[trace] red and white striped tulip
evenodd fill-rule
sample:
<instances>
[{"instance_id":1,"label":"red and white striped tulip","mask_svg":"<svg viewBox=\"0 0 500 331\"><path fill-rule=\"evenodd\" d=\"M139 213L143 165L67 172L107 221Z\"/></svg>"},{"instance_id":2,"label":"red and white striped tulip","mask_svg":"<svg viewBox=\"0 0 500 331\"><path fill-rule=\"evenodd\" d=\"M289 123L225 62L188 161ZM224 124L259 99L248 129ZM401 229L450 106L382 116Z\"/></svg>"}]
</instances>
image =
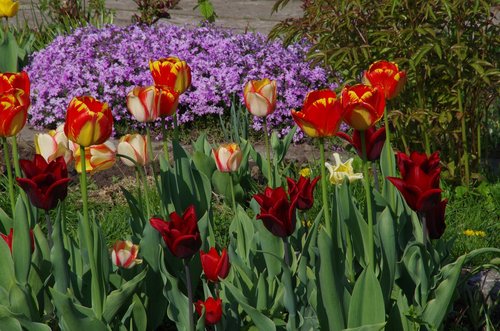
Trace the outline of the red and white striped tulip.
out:
<instances>
[{"instance_id":1,"label":"red and white striped tulip","mask_svg":"<svg viewBox=\"0 0 500 331\"><path fill-rule=\"evenodd\" d=\"M142 263L142 260L137 258L139 250L139 245L134 245L131 241L125 240L127 241L117 241L113 246L111 254L112 261L115 266L120 267L125 269L129 269L133 267L137 264Z\"/></svg>"},{"instance_id":2,"label":"red and white striped tulip","mask_svg":"<svg viewBox=\"0 0 500 331\"><path fill-rule=\"evenodd\" d=\"M261 80L254 80L250 81L245 85L244 90L244 96L245 104L249 112L253 115L259 117L264 117L274 112L276 106L277 88L276 81L266 78Z\"/></svg>"},{"instance_id":3,"label":"red and white striped tulip","mask_svg":"<svg viewBox=\"0 0 500 331\"><path fill-rule=\"evenodd\" d=\"M212 150L214 158L216 162L217 169L221 172L232 172L237 171L239 167L242 160L242 153L239 145L233 143L228 144L222 144L216 149Z\"/></svg>"},{"instance_id":4,"label":"red and white striped tulip","mask_svg":"<svg viewBox=\"0 0 500 331\"><path fill-rule=\"evenodd\" d=\"M147 137L139 134L127 134L121 138L116 151L120 154L127 156L135 161L135 163L128 159L120 156L120 159L125 165L130 166L134 166L137 164L143 166L148 162L147 143Z\"/></svg>"},{"instance_id":5,"label":"red and white striped tulip","mask_svg":"<svg viewBox=\"0 0 500 331\"><path fill-rule=\"evenodd\" d=\"M67 165L73 158L73 154L69 147L69 143L67 138L64 132L64 124L61 124L56 130L52 130L47 133L35 134L34 144L35 143L36 154L40 154L47 162L50 162L61 156L63 156Z\"/></svg>"}]
</instances>

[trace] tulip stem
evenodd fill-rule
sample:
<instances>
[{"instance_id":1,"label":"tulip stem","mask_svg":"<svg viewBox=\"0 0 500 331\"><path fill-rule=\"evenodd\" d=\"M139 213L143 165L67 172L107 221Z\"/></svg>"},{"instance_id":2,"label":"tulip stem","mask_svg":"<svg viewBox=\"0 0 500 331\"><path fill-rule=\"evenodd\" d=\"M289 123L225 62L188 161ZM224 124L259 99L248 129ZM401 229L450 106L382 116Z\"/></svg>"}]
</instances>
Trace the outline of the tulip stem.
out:
<instances>
[{"instance_id":1,"label":"tulip stem","mask_svg":"<svg viewBox=\"0 0 500 331\"><path fill-rule=\"evenodd\" d=\"M3 151L4 151L5 165L7 171L8 181L8 188L11 206L12 216L14 219L15 207L15 201L14 188L13 177L10 158L9 153L7 139L4 137L2 137Z\"/></svg>"},{"instance_id":2,"label":"tulip stem","mask_svg":"<svg viewBox=\"0 0 500 331\"><path fill-rule=\"evenodd\" d=\"M272 172L270 151L269 136L267 124L267 119L265 116L263 119L264 137L266 148L266 155L268 163L268 185L272 188L274 188L274 183L273 176Z\"/></svg>"},{"instance_id":3,"label":"tulip stem","mask_svg":"<svg viewBox=\"0 0 500 331\"><path fill-rule=\"evenodd\" d=\"M355 280L355 274L353 264L353 259L354 261L352 242L350 233L348 225L344 221L344 223L339 225L341 226L343 225L343 228L345 232L346 250L347 274L348 279L349 283L354 284ZM339 214L340 212L339 189L339 185L335 185L335 199L336 205L337 219L340 220ZM339 226L337 228L341 231Z\"/></svg>"},{"instance_id":4,"label":"tulip stem","mask_svg":"<svg viewBox=\"0 0 500 331\"><path fill-rule=\"evenodd\" d=\"M291 266L290 255L290 244L288 239L286 238L288 237L283 237L284 249L284 257L286 265L289 267Z\"/></svg>"},{"instance_id":5,"label":"tulip stem","mask_svg":"<svg viewBox=\"0 0 500 331\"><path fill-rule=\"evenodd\" d=\"M142 172L141 170L142 180L145 192L145 198L146 206L147 218L150 218L151 216L151 212L150 203L149 198L150 200L150 192L149 185L148 185L146 172L143 170Z\"/></svg>"},{"instance_id":6,"label":"tulip stem","mask_svg":"<svg viewBox=\"0 0 500 331\"><path fill-rule=\"evenodd\" d=\"M162 129L162 134L163 148L164 156L168 163L169 158L168 151L168 145L167 136L166 125L166 121L165 117L162 117L161 123Z\"/></svg>"},{"instance_id":7,"label":"tulip stem","mask_svg":"<svg viewBox=\"0 0 500 331\"><path fill-rule=\"evenodd\" d=\"M173 116L172 116L174 128L174 139L178 141L179 139L178 123L177 120L177 112L174 112Z\"/></svg>"},{"instance_id":8,"label":"tulip stem","mask_svg":"<svg viewBox=\"0 0 500 331\"><path fill-rule=\"evenodd\" d=\"M101 288L100 276L97 271L97 267L94 254L93 245L93 239L91 226L88 213L88 198L87 185L86 162L81 162L81 170L80 185L82 197L83 213L83 225L90 267L91 271L92 303L92 307L97 318L101 320L103 308L103 302L102 298L103 292ZM81 159L85 161L85 147L80 145L80 151Z\"/></svg>"},{"instance_id":9,"label":"tulip stem","mask_svg":"<svg viewBox=\"0 0 500 331\"><path fill-rule=\"evenodd\" d=\"M423 244L426 248L428 240L428 235L427 222L425 213L418 213L422 223L422 238Z\"/></svg>"},{"instance_id":10,"label":"tulip stem","mask_svg":"<svg viewBox=\"0 0 500 331\"><path fill-rule=\"evenodd\" d=\"M186 283L188 294L188 307L189 313L188 317L189 321L189 328L188 330L192 331L196 330L194 329L193 312L193 296L191 280L190 271L189 265L187 259L183 259L183 263L185 268Z\"/></svg>"},{"instance_id":11,"label":"tulip stem","mask_svg":"<svg viewBox=\"0 0 500 331\"><path fill-rule=\"evenodd\" d=\"M368 259L370 267L374 270L374 245L373 222L372 205L370 188L369 173L369 164L367 158L367 153L365 135L365 131L360 131L362 147L363 162L363 166L364 180L363 182L365 190L366 198L367 211L368 225Z\"/></svg>"},{"instance_id":12,"label":"tulip stem","mask_svg":"<svg viewBox=\"0 0 500 331\"><path fill-rule=\"evenodd\" d=\"M392 160L392 148L390 142L391 142L390 129L388 115L389 110L387 105L384 114L384 119L386 138L385 145L386 143L386 156L389 167L389 172L388 176L394 177L396 175L394 171L394 166ZM389 201L391 205L392 210L394 211L396 207L396 200L395 189L393 185L385 178L385 183L388 189L388 193L390 197ZM375 177L376 186L378 186L378 178Z\"/></svg>"},{"instance_id":13,"label":"tulip stem","mask_svg":"<svg viewBox=\"0 0 500 331\"><path fill-rule=\"evenodd\" d=\"M47 227L48 239L49 248L52 249L53 245L52 234L53 234L53 230L51 220L48 211L45 211L46 227Z\"/></svg>"},{"instance_id":14,"label":"tulip stem","mask_svg":"<svg viewBox=\"0 0 500 331\"><path fill-rule=\"evenodd\" d=\"M13 161L16 177L21 177L21 172L19 164L19 156L17 140L16 136L13 136L12 139L12 149Z\"/></svg>"},{"instance_id":15,"label":"tulip stem","mask_svg":"<svg viewBox=\"0 0 500 331\"><path fill-rule=\"evenodd\" d=\"M231 192L232 202L232 206L234 215L236 215L237 210L236 199L235 201L234 185L232 173L229 173L230 181Z\"/></svg>"},{"instance_id":16,"label":"tulip stem","mask_svg":"<svg viewBox=\"0 0 500 331\"><path fill-rule=\"evenodd\" d=\"M320 167L321 171L322 197L323 203L323 209L325 220L325 224L328 235L332 235L332 229L331 224L330 211L328 203L328 190L326 174L325 165L326 160L325 157L325 146L324 138L320 138L319 141L320 153L321 163Z\"/></svg>"}]
</instances>

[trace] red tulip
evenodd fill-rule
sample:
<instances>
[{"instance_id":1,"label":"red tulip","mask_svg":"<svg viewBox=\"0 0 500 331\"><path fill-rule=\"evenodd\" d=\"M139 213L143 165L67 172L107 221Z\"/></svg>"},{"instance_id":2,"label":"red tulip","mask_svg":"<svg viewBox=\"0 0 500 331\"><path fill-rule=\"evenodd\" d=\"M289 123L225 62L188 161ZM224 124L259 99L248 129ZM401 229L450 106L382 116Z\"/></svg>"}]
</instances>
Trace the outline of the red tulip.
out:
<instances>
[{"instance_id":1,"label":"red tulip","mask_svg":"<svg viewBox=\"0 0 500 331\"><path fill-rule=\"evenodd\" d=\"M329 90L321 90L319 91L313 91L308 93L305 99L303 107L301 111L292 110L292 116L297 125L298 125L305 134L311 137L330 137L335 135L339 128L344 114L341 103L334 92Z\"/></svg>"},{"instance_id":2,"label":"red tulip","mask_svg":"<svg viewBox=\"0 0 500 331\"><path fill-rule=\"evenodd\" d=\"M12 254L13 236L13 230L11 227L9 235L7 235L0 233L0 235L7 244ZM34 237L33 230L31 229L28 231L30 232L31 250L34 251Z\"/></svg>"},{"instance_id":3,"label":"red tulip","mask_svg":"<svg viewBox=\"0 0 500 331\"><path fill-rule=\"evenodd\" d=\"M446 199L440 202L435 206L431 209L425 213L426 222L425 223L428 234L430 239L438 239L442 236L444 232L446 227L445 220L445 211L448 200Z\"/></svg>"},{"instance_id":4,"label":"red tulip","mask_svg":"<svg viewBox=\"0 0 500 331\"><path fill-rule=\"evenodd\" d=\"M167 57L169 58L164 58L154 61L150 61L150 69L155 85L170 89L180 94L184 93L191 84L191 70L188 64L176 57Z\"/></svg>"},{"instance_id":5,"label":"red tulip","mask_svg":"<svg viewBox=\"0 0 500 331\"><path fill-rule=\"evenodd\" d=\"M41 155L36 154L33 161L25 160L20 160L20 165L26 177L27 178L16 178L18 184L26 193L34 206L45 210L50 210L56 207L58 203L66 198L69 179L66 164L63 157L59 157L48 163L45 160Z\"/></svg>"},{"instance_id":6,"label":"red tulip","mask_svg":"<svg viewBox=\"0 0 500 331\"><path fill-rule=\"evenodd\" d=\"M363 80L365 84L378 87L383 91L386 99L391 99L397 96L402 89L406 81L406 71L400 71L396 63L387 61L378 61L370 65L369 69L364 73Z\"/></svg>"},{"instance_id":7,"label":"red tulip","mask_svg":"<svg viewBox=\"0 0 500 331\"><path fill-rule=\"evenodd\" d=\"M301 176L300 177L297 183L292 178L287 178L288 186L288 192L290 197L292 201L296 199L297 201L297 208L300 210L307 210L313 207L314 202L314 198L313 194L315 186L320 178L320 176L316 177L312 181L308 178Z\"/></svg>"},{"instance_id":8,"label":"red tulip","mask_svg":"<svg viewBox=\"0 0 500 331\"><path fill-rule=\"evenodd\" d=\"M213 325L217 324L220 320L222 316L222 300L219 298L215 299L210 296L206 301L198 300L195 304L195 308L198 315L202 316L203 306L205 309L205 325Z\"/></svg>"},{"instance_id":9,"label":"red tulip","mask_svg":"<svg viewBox=\"0 0 500 331\"><path fill-rule=\"evenodd\" d=\"M397 153L398 165L402 178L390 177L386 178L393 183L403 196L408 205L414 210L418 212L425 212L434 208L436 204L441 201L441 194L442 190L439 187L440 176L439 157L437 153L432 154L429 158L423 153L419 153L413 152L409 157L403 153Z\"/></svg>"},{"instance_id":10,"label":"red tulip","mask_svg":"<svg viewBox=\"0 0 500 331\"><path fill-rule=\"evenodd\" d=\"M385 127L382 127L378 130L373 126L365 130L365 136L367 159L370 161L374 161L379 159L386 137L385 131ZM358 155L362 158L362 152L361 135L359 130L353 130L352 137L347 134L343 132L338 132L337 136L345 140L351 144L355 149Z\"/></svg>"},{"instance_id":11,"label":"red tulip","mask_svg":"<svg viewBox=\"0 0 500 331\"><path fill-rule=\"evenodd\" d=\"M284 189L281 187L274 189L266 187L265 191L266 192L254 195L254 199L258 202L261 208L261 212L255 217L262 220L265 227L276 236L281 237L285 237L289 236L294 232L296 224L296 209L298 197L291 197L294 199L290 202Z\"/></svg>"},{"instance_id":12,"label":"red tulip","mask_svg":"<svg viewBox=\"0 0 500 331\"><path fill-rule=\"evenodd\" d=\"M170 221L166 222L159 218L151 218L150 223L152 227L159 231L172 254L177 257L182 258L189 258L197 252L201 246L201 240L200 233L198 228L196 215L194 205L187 208L181 218L176 212L170 213Z\"/></svg>"},{"instance_id":13,"label":"red tulip","mask_svg":"<svg viewBox=\"0 0 500 331\"><path fill-rule=\"evenodd\" d=\"M72 99L68 107L65 124L64 131L68 139L79 145L86 147L104 143L111 136L113 123L113 119L111 110L106 103L102 103L94 98L89 96L77 97Z\"/></svg>"},{"instance_id":14,"label":"red tulip","mask_svg":"<svg viewBox=\"0 0 500 331\"><path fill-rule=\"evenodd\" d=\"M344 87L342 94L342 106L345 112L344 117L344 121L353 128L360 131L366 130L370 127L375 125L383 116L385 107L385 99L382 91L376 87L374 88L367 85L359 84L357 85Z\"/></svg>"},{"instance_id":15,"label":"red tulip","mask_svg":"<svg viewBox=\"0 0 500 331\"><path fill-rule=\"evenodd\" d=\"M229 258L226 249L222 249L222 254L219 256L216 249L212 247L207 254L202 249L200 252L200 258L203 270L206 278L210 281L215 282L219 281L219 278L223 279L227 277L230 267Z\"/></svg>"}]
</instances>

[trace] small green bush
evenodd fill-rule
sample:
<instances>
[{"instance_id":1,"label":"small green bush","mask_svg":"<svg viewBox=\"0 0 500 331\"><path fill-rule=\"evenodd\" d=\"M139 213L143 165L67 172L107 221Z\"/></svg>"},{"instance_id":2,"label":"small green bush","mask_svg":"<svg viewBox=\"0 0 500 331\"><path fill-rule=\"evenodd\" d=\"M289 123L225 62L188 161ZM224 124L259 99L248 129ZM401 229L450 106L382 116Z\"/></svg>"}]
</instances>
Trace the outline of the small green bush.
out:
<instances>
[{"instance_id":1,"label":"small green bush","mask_svg":"<svg viewBox=\"0 0 500 331\"><path fill-rule=\"evenodd\" d=\"M396 100L389 102L390 116L396 133L398 147L407 151L420 150L432 151L441 150L447 164L448 175L467 184L480 170L480 161L486 152L494 150L495 141L489 141L490 147L487 151L484 140L491 136L491 117L497 117L494 103L498 98L500 73L498 69L500 26L494 19L495 9L491 1L454 0L410 1L386 0L375 3L366 0L346 1L315 0L304 2L304 14L302 18L287 20L277 25L270 34L271 38L280 36L287 42L305 38L315 44L309 53L310 58L327 66L339 74L335 79L347 84L359 81L361 75L374 60L385 59L395 61L409 74L405 91ZM285 5L288 0L278 0L275 6L275 11Z\"/></svg>"}]
</instances>

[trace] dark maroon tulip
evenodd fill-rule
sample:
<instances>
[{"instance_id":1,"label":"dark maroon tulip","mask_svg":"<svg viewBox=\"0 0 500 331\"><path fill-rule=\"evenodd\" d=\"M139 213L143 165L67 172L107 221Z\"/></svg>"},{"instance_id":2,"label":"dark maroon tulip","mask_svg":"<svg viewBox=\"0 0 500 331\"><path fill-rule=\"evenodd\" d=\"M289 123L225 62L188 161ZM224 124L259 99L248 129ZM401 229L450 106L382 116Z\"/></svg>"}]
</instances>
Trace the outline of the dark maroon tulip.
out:
<instances>
[{"instance_id":1,"label":"dark maroon tulip","mask_svg":"<svg viewBox=\"0 0 500 331\"><path fill-rule=\"evenodd\" d=\"M439 157L437 153L432 154L429 158L423 153L413 152L409 157L403 153L397 153L398 165L402 178L390 177L386 178L393 183L403 196L408 205L416 212L425 212L434 208L441 200L441 194L442 190L439 187L440 176Z\"/></svg>"},{"instance_id":2,"label":"dark maroon tulip","mask_svg":"<svg viewBox=\"0 0 500 331\"><path fill-rule=\"evenodd\" d=\"M202 249L200 252L200 258L203 270L206 278L210 281L214 282L218 282L219 278L222 279L226 278L229 272L230 267L229 258L227 254L227 250L223 249L220 257L217 251L213 246L206 254Z\"/></svg>"},{"instance_id":3,"label":"dark maroon tulip","mask_svg":"<svg viewBox=\"0 0 500 331\"><path fill-rule=\"evenodd\" d=\"M159 218L151 218L150 221L151 226L157 230L162 236L166 244L173 255L180 258L191 258L200 248L202 243L199 230L197 224L197 219L194 205L192 205L186 209L181 218L175 211L169 215L170 221L167 222Z\"/></svg>"},{"instance_id":4,"label":"dark maroon tulip","mask_svg":"<svg viewBox=\"0 0 500 331\"><path fill-rule=\"evenodd\" d=\"M320 178L320 176L316 177L312 181L308 178L301 176L300 177L297 183L292 178L287 178L288 186L288 191L291 201L297 199L297 208L300 210L306 210L311 209L314 203L314 199L313 194L315 186Z\"/></svg>"},{"instance_id":5,"label":"dark maroon tulip","mask_svg":"<svg viewBox=\"0 0 500 331\"><path fill-rule=\"evenodd\" d=\"M0 235L7 244L12 254L13 236L13 230L11 227L9 234L10 235L7 235L0 233ZM30 229L31 248L32 251L34 251L34 235L32 229Z\"/></svg>"},{"instance_id":6,"label":"dark maroon tulip","mask_svg":"<svg viewBox=\"0 0 500 331\"><path fill-rule=\"evenodd\" d=\"M295 199L290 202L284 189L281 187L274 189L266 187L265 191L266 192L254 195L254 199L258 202L261 207L261 211L256 218L262 220L265 227L276 236L283 238L289 236L294 232L296 224L296 215L297 197L291 197Z\"/></svg>"},{"instance_id":7,"label":"dark maroon tulip","mask_svg":"<svg viewBox=\"0 0 500 331\"><path fill-rule=\"evenodd\" d=\"M26 193L34 206L47 211L55 208L59 202L65 199L67 195L69 178L68 177L67 167L63 157L59 157L51 162L47 163L41 155L36 154L33 161L27 160L20 160L20 165L24 173L26 178L16 178L18 184Z\"/></svg>"},{"instance_id":8,"label":"dark maroon tulip","mask_svg":"<svg viewBox=\"0 0 500 331\"><path fill-rule=\"evenodd\" d=\"M367 156L368 161L374 161L379 159L386 137L385 131L385 127L381 127L377 131L373 125L365 131L366 148ZM343 132L338 132L337 136L345 140L354 147L358 155L363 158L362 154L362 150L361 137L360 131L353 129L352 137L347 134Z\"/></svg>"},{"instance_id":9,"label":"dark maroon tulip","mask_svg":"<svg viewBox=\"0 0 500 331\"><path fill-rule=\"evenodd\" d=\"M205 307L205 325L213 325L217 324L220 320L222 316L222 301L220 298L214 299L213 297L209 297L206 301L198 300L195 304L195 308L197 313L201 316L202 314L203 307Z\"/></svg>"},{"instance_id":10,"label":"dark maroon tulip","mask_svg":"<svg viewBox=\"0 0 500 331\"><path fill-rule=\"evenodd\" d=\"M438 239L442 236L444 232L446 227L445 220L445 211L448 200L446 199L438 203L436 206L425 213L426 222L426 226L430 239Z\"/></svg>"},{"instance_id":11,"label":"dark maroon tulip","mask_svg":"<svg viewBox=\"0 0 500 331\"><path fill-rule=\"evenodd\" d=\"M397 153L397 157L398 167L400 171L402 177L405 178L408 170L416 166L422 169L426 174L430 174L436 171L440 172L440 163L439 152L435 152L428 157L427 157L426 153L412 152L410 157L403 153Z\"/></svg>"}]
</instances>

